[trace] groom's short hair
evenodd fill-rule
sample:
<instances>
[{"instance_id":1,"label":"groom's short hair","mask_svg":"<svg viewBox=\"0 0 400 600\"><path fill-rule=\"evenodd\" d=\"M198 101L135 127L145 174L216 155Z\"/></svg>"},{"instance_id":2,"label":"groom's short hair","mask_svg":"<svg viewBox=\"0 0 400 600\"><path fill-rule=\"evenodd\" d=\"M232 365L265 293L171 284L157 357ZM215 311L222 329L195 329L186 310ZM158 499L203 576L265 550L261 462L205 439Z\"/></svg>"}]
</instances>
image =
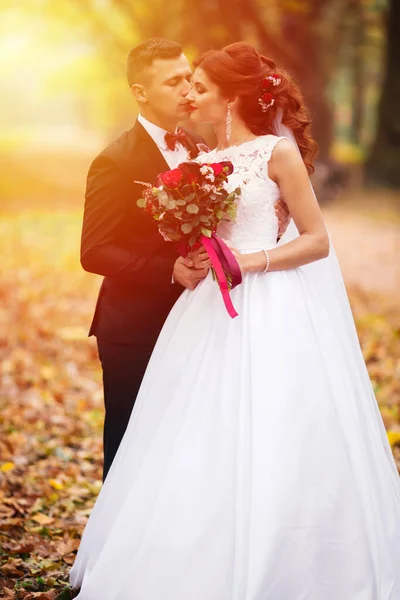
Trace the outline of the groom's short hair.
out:
<instances>
[{"instance_id":1,"label":"groom's short hair","mask_svg":"<svg viewBox=\"0 0 400 600\"><path fill-rule=\"evenodd\" d=\"M128 82L130 87L134 84L142 81L145 75L145 71L150 67L155 59L168 59L179 58L183 51L182 46L176 42L160 38L151 38L142 42L134 48L130 50L127 61L127 74Z\"/></svg>"}]
</instances>

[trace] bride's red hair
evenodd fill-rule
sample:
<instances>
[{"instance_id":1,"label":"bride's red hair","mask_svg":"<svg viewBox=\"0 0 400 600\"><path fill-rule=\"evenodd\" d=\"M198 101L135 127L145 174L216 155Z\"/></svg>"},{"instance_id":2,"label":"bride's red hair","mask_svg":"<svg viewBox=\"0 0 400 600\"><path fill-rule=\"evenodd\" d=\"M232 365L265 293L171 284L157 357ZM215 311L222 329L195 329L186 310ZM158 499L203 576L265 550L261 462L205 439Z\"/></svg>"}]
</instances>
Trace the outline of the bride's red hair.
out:
<instances>
[{"instance_id":1,"label":"bride's red hair","mask_svg":"<svg viewBox=\"0 0 400 600\"><path fill-rule=\"evenodd\" d=\"M244 42L237 42L227 46L221 50L211 50L203 54L194 61L194 66L203 69L206 74L220 89L223 95L231 98L239 96L239 113L241 117L255 135L262 135L272 133L272 125L279 109L282 109L282 123L292 130L309 174L314 171L313 160L317 150L317 145L311 134L311 124L305 104L299 88L290 75L283 70L277 68L274 61L265 56L259 54L253 46ZM281 84L271 89L274 99L274 103L266 112L262 111L258 100L262 94L261 84L264 79L273 74L277 74L281 80Z\"/></svg>"}]
</instances>

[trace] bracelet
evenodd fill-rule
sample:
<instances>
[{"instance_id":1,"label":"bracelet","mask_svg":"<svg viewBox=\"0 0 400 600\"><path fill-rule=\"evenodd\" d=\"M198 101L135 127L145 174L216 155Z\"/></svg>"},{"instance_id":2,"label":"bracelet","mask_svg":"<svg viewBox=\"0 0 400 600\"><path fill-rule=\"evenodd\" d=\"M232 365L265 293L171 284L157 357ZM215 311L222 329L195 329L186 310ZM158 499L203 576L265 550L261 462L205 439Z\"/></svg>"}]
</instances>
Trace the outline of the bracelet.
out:
<instances>
[{"instance_id":1,"label":"bracelet","mask_svg":"<svg viewBox=\"0 0 400 600\"><path fill-rule=\"evenodd\" d=\"M270 264L270 260L269 255L267 251L263 249L262 251L263 251L266 257L266 266L264 270L261 272L266 273L268 271Z\"/></svg>"}]
</instances>

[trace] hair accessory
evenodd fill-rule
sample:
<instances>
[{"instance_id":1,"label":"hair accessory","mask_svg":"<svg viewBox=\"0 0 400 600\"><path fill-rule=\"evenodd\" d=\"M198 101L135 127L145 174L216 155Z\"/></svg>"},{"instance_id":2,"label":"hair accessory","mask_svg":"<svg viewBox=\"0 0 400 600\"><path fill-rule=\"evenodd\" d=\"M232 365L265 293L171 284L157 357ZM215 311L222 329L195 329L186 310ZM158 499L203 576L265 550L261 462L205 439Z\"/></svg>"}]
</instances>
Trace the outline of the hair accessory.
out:
<instances>
[{"instance_id":1,"label":"hair accessory","mask_svg":"<svg viewBox=\"0 0 400 600\"><path fill-rule=\"evenodd\" d=\"M261 95L258 100L259 105L260 104L262 112L266 112L269 108L273 106L275 102L275 100L272 93L268 90L281 84L282 80L278 74L272 74L262 80L261 86Z\"/></svg>"}]
</instances>

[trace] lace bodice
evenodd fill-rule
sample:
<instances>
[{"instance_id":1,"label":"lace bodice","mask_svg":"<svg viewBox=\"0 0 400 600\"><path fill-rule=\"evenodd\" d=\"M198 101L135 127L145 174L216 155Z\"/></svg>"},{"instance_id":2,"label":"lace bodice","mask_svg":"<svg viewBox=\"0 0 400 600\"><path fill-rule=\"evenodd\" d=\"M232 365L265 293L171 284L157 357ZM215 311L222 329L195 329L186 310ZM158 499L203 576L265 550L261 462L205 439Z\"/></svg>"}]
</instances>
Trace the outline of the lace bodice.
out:
<instances>
[{"instance_id":1,"label":"lace bodice","mask_svg":"<svg viewBox=\"0 0 400 600\"><path fill-rule=\"evenodd\" d=\"M229 192L239 186L242 192L238 199L237 214L235 222L223 220L218 227L217 234L222 238L238 249L247 250L267 249L275 246L278 233L278 220L275 214L274 204L279 197L279 189L276 183L268 177L268 161L277 142L283 138L272 135L263 135L237 146L231 146L224 150L213 150L199 155L195 161L202 163L230 160L234 167L234 172L229 176L228 185Z\"/></svg>"}]
</instances>

